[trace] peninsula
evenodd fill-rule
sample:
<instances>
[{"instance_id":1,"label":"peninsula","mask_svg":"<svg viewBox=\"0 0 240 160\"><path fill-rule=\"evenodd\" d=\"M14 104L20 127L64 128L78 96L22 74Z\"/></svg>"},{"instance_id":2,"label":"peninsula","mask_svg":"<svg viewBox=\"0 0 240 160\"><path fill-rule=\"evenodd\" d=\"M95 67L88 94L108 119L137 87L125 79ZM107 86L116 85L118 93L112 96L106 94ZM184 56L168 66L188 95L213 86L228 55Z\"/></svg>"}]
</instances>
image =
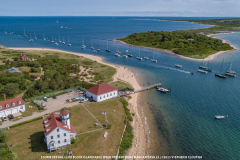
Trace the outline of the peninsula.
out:
<instances>
[{"instance_id":1,"label":"peninsula","mask_svg":"<svg viewBox=\"0 0 240 160\"><path fill-rule=\"evenodd\" d=\"M130 45L149 48L158 50L178 55L195 59L202 59L205 55L206 57L210 55L224 51L234 50L234 47L222 40L207 36L208 35L212 34L227 33L231 33L232 31L236 31L240 30L240 19L218 19L216 20L188 20L188 22L192 22L197 23L215 25L212 27L201 29L196 29L180 30L168 32L164 31L158 32L160 31L154 31L138 33L134 33L124 38L119 39L116 41L124 42ZM165 19L157 19L160 20L167 20ZM185 19L180 21L186 21ZM174 20L168 20L171 21L176 21Z\"/></svg>"}]
</instances>

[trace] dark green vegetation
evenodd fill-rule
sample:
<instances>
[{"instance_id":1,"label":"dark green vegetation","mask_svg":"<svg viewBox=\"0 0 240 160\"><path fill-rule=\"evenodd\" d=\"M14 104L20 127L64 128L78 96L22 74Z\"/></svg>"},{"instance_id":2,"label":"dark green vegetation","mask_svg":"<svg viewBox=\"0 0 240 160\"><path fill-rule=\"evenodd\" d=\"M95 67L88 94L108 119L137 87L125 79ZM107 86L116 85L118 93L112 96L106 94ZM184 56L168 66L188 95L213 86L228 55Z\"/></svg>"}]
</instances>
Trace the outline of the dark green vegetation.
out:
<instances>
[{"instance_id":1,"label":"dark green vegetation","mask_svg":"<svg viewBox=\"0 0 240 160\"><path fill-rule=\"evenodd\" d=\"M36 121L44 118L42 117L39 117L29 120L19 123L15 124L10 126L9 128L12 128L23 125L24 124L25 124Z\"/></svg>"},{"instance_id":2,"label":"dark green vegetation","mask_svg":"<svg viewBox=\"0 0 240 160\"><path fill-rule=\"evenodd\" d=\"M69 54L50 51L22 51L12 50L1 47L0 48L0 100L4 99L3 98L3 94L6 94L8 99L14 97L23 92L26 91L23 96L24 99L29 99L36 96L56 91L74 87L76 86L80 86L87 89L97 84L102 83L107 83L112 81L112 76L117 72L114 68L101 64L81 56L73 55ZM33 59L35 61L20 62L20 54L24 54ZM19 73L5 73L5 70L12 67L16 67L23 72ZM31 75L36 76L41 76L40 79L35 81ZM43 70L43 73L41 73L41 66Z\"/></svg>"},{"instance_id":3,"label":"dark green vegetation","mask_svg":"<svg viewBox=\"0 0 240 160\"><path fill-rule=\"evenodd\" d=\"M133 119L131 115L130 110L126 107L128 106L128 102L122 97L121 96L120 101L121 101L125 111L126 116L124 122L126 124L126 128L123 135L122 141L119 148L119 152L118 156L124 156L126 152L132 145L133 133L132 129L133 129L130 123L131 121L132 123Z\"/></svg>"},{"instance_id":4,"label":"dark green vegetation","mask_svg":"<svg viewBox=\"0 0 240 160\"><path fill-rule=\"evenodd\" d=\"M190 31L178 31L166 32L162 31L160 32L150 31L152 32L142 33L135 33L128 36L119 40L121 40L127 43L138 46L143 46L161 49L169 50L177 54L189 57L193 57L196 58L196 56L200 56L207 55L213 54L219 51L223 51L233 49L230 45L226 43L222 43L222 41L218 39L212 38L204 35L193 33L188 32Z\"/></svg>"},{"instance_id":5,"label":"dark green vegetation","mask_svg":"<svg viewBox=\"0 0 240 160\"><path fill-rule=\"evenodd\" d=\"M7 136L5 132L1 129L0 130L0 159L3 160L18 160L18 157L16 153L11 151L9 147L8 148L7 140Z\"/></svg>"}]
</instances>

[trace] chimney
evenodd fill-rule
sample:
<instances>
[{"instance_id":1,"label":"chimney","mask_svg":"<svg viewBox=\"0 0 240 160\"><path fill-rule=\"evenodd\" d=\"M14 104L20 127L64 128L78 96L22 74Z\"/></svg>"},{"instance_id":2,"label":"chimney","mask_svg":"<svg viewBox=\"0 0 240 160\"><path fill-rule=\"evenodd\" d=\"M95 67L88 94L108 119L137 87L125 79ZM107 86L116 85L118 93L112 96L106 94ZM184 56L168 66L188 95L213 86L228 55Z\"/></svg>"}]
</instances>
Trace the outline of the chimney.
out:
<instances>
[{"instance_id":1,"label":"chimney","mask_svg":"<svg viewBox=\"0 0 240 160\"><path fill-rule=\"evenodd\" d=\"M6 95L4 93L4 99L6 102Z\"/></svg>"}]
</instances>

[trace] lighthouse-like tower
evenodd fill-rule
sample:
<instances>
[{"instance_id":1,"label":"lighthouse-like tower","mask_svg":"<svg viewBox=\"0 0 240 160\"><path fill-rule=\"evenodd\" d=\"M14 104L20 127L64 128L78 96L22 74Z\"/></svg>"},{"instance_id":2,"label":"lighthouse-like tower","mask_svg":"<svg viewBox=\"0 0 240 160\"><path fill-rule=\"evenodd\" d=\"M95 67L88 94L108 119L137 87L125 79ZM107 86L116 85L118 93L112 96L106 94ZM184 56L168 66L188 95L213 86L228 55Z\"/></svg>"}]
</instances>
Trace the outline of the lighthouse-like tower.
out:
<instances>
[{"instance_id":1,"label":"lighthouse-like tower","mask_svg":"<svg viewBox=\"0 0 240 160\"><path fill-rule=\"evenodd\" d=\"M64 110L66 109L63 110L60 112L62 121L63 124L67 124L67 125L69 128L70 130L70 117L71 117L69 113L69 110Z\"/></svg>"}]
</instances>

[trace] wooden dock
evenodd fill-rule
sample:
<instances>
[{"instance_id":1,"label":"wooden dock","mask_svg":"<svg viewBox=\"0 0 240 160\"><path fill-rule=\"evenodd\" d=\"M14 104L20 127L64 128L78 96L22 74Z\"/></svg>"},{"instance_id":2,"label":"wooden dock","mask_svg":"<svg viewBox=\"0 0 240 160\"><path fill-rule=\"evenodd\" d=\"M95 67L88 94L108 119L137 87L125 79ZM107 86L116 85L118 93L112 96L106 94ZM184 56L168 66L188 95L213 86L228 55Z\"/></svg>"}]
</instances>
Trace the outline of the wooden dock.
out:
<instances>
[{"instance_id":1,"label":"wooden dock","mask_svg":"<svg viewBox=\"0 0 240 160\"><path fill-rule=\"evenodd\" d=\"M143 88L139 90L133 91L127 93L119 94L118 97L124 96L136 93L144 91L151 89L156 88L162 85L161 83L156 83L158 84L151 85Z\"/></svg>"}]
</instances>

